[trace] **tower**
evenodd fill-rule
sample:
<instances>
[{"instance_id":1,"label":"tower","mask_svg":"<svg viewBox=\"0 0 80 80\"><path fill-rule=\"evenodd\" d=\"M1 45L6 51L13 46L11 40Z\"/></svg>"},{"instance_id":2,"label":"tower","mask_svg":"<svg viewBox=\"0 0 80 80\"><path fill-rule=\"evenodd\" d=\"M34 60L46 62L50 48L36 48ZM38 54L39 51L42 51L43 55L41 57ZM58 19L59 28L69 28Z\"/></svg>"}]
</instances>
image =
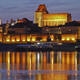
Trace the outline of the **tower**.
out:
<instances>
[{"instance_id":1,"label":"tower","mask_svg":"<svg viewBox=\"0 0 80 80\"><path fill-rule=\"evenodd\" d=\"M6 35L8 33L9 23L7 19L4 31L4 35Z\"/></svg>"},{"instance_id":2,"label":"tower","mask_svg":"<svg viewBox=\"0 0 80 80\"><path fill-rule=\"evenodd\" d=\"M2 23L2 21L0 17L0 26Z\"/></svg>"},{"instance_id":3,"label":"tower","mask_svg":"<svg viewBox=\"0 0 80 80\"><path fill-rule=\"evenodd\" d=\"M47 9L45 5L46 4L40 4L36 11L35 12L35 24L38 24L39 27L43 27L43 15L48 13Z\"/></svg>"}]
</instances>

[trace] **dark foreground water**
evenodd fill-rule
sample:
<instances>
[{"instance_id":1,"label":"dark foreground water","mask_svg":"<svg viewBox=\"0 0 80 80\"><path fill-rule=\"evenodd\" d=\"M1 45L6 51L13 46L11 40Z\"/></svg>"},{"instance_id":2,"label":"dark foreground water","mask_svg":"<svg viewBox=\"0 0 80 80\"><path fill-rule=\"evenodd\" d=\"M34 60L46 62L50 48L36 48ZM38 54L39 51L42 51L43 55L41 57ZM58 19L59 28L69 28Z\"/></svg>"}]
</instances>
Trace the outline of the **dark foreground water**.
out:
<instances>
[{"instance_id":1,"label":"dark foreground water","mask_svg":"<svg viewBox=\"0 0 80 80\"><path fill-rule=\"evenodd\" d=\"M80 80L80 52L75 52L77 51L73 52L57 52L51 51L53 52L0 52L0 80Z\"/></svg>"}]
</instances>

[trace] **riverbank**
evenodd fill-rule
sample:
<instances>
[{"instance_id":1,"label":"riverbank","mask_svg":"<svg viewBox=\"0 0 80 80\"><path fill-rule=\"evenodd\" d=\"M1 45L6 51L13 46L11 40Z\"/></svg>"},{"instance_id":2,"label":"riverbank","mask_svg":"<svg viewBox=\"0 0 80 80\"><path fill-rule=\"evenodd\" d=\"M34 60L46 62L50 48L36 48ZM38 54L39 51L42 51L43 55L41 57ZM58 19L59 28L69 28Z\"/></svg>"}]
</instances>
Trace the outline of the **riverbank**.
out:
<instances>
[{"instance_id":1,"label":"riverbank","mask_svg":"<svg viewBox=\"0 0 80 80\"><path fill-rule=\"evenodd\" d=\"M40 43L36 44L32 43L22 44L4 44L0 43L0 51L76 51L75 45L76 46L78 45L75 43L46 43L44 44Z\"/></svg>"}]
</instances>

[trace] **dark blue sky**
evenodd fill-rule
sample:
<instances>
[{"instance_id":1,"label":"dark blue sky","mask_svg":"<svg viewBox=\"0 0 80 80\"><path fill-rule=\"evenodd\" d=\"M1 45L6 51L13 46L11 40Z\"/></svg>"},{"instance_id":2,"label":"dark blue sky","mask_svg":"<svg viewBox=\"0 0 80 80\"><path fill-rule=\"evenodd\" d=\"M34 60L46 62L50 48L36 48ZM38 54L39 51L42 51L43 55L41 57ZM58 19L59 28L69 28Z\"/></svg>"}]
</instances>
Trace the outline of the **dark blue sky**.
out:
<instances>
[{"instance_id":1,"label":"dark blue sky","mask_svg":"<svg viewBox=\"0 0 80 80\"><path fill-rule=\"evenodd\" d=\"M25 17L31 20L34 20L34 12L40 3L41 4L45 4L46 5L49 12L51 13L68 12L72 14L72 19L75 20L80 20L80 0L0 0L0 16L2 19L4 23L7 19L13 18L16 19L17 18L21 18Z\"/></svg>"}]
</instances>

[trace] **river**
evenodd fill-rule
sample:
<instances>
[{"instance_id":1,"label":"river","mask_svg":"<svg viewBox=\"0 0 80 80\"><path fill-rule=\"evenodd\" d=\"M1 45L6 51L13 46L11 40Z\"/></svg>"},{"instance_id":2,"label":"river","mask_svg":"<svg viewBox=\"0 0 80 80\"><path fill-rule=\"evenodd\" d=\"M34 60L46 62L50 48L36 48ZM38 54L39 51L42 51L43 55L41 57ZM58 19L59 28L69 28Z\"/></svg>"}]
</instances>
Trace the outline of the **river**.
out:
<instances>
[{"instance_id":1,"label":"river","mask_svg":"<svg viewBox=\"0 0 80 80\"><path fill-rule=\"evenodd\" d=\"M11 52L7 51L9 52L0 52L0 80L80 80L80 52L74 51L71 52L67 51L59 51L43 52Z\"/></svg>"}]
</instances>

